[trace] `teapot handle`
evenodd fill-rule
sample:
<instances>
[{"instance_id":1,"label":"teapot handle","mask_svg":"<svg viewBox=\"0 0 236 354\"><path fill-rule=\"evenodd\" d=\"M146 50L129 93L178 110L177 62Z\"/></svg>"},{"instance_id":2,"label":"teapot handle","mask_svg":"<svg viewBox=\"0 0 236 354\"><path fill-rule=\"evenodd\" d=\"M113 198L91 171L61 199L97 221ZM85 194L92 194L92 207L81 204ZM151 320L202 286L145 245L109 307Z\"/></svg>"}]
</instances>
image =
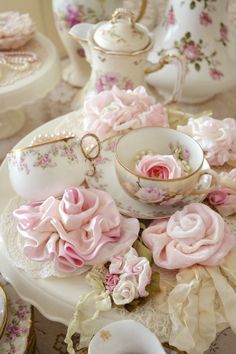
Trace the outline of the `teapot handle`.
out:
<instances>
[{"instance_id":1,"label":"teapot handle","mask_svg":"<svg viewBox=\"0 0 236 354\"><path fill-rule=\"evenodd\" d=\"M167 53L163 55L162 55L159 61L158 62L154 64L149 62L149 66L144 70L145 74L150 74L157 71L162 69L165 65L170 64L174 64L177 68L177 77L172 95L168 98L166 100L164 103L165 105L177 102L180 97L182 93L184 82L187 72L187 62L184 56L172 53Z\"/></svg>"},{"instance_id":2,"label":"teapot handle","mask_svg":"<svg viewBox=\"0 0 236 354\"><path fill-rule=\"evenodd\" d=\"M114 23L115 23L117 19L126 16L124 17L129 17L132 27L136 26L135 25L135 22L139 22L143 17L146 11L147 4L147 0L143 0L141 1L141 5L139 11L139 12L136 18L135 17L132 11L126 8L120 8L116 9L112 16L112 18L111 22Z\"/></svg>"}]
</instances>

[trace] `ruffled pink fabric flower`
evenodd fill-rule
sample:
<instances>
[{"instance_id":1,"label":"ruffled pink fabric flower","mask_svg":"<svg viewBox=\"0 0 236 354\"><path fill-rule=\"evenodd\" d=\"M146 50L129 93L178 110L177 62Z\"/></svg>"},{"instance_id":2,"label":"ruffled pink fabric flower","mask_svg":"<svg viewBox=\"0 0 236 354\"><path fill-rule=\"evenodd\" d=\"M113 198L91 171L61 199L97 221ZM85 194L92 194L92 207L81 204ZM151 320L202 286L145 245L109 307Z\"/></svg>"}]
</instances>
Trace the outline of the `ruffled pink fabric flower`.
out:
<instances>
[{"instance_id":1,"label":"ruffled pink fabric flower","mask_svg":"<svg viewBox=\"0 0 236 354\"><path fill-rule=\"evenodd\" d=\"M178 126L177 130L181 131L193 137L201 146L210 165L222 165L227 162L231 160L236 160L236 120L232 118L226 118L222 120L215 119L211 117L207 116L205 117L201 117L197 119L193 118L190 118L186 126Z\"/></svg>"},{"instance_id":2,"label":"ruffled pink fabric flower","mask_svg":"<svg viewBox=\"0 0 236 354\"><path fill-rule=\"evenodd\" d=\"M88 96L85 100L84 107L84 129L87 131L96 133L101 139L120 133L146 126L160 126L169 127L167 114L165 113L163 105L156 103L154 97L148 95L144 87L138 87L133 90L121 90L115 86L110 90L101 92L101 93Z\"/></svg>"},{"instance_id":3,"label":"ruffled pink fabric flower","mask_svg":"<svg viewBox=\"0 0 236 354\"><path fill-rule=\"evenodd\" d=\"M28 257L36 261L40 261L55 260L57 268L62 271L72 272L85 265L92 265L107 262L112 255L116 255L127 250L133 243L138 236L139 228L139 224L137 219L126 218L121 216L113 200L108 193L94 189L86 189L82 187L80 188L70 188L65 190L61 201L51 196L41 204L24 205L13 212L14 216L18 222L17 227L22 239L24 252Z\"/></svg>"},{"instance_id":4,"label":"ruffled pink fabric flower","mask_svg":"<svg viewBox=\"0 0 236 354\"><path fill-rule=\"evenodd\" d=\"M116 286L114 287L112 296L114 301L118 305L123 305L132 301L136 298L148 296L149 293L147 292L146 287L150 282L152 273L151 267L148 260L144 257L139 257L135 249L131 248L124 256L116 256L111 258L111 263L109 267L109 273L119 275L119 280Z\"/></svg>"},{"instance_id":5,"label":"ruffled pink fabric flower","mask_svg":"<svg viewBox=\"0 0 236 354\"><path fill-rule=\"evenodd\" d=\"M154 262L160 267L170 269L176 269L189 267L195 264L210 266L218 265L223 261L225 257L235 244L235 239L229 228L220 215L204 204L198 203L194 203L184 207L182 210L175 213L167 220L158 220L153 222L148 228L143 231L142 238L146 246L152 250Z\"/></svg>"},{"instance_id":6,"label":"ruffled pink fabric flower","mask_svg":"<svg viewBox=\"0 0 236 354\"><path fill-rule=\"evenodd\" d=\"M173 155L146 155L138 161L135 167L136 172L141 175L144 176L159 179L170 179L179 178L184 175L180 164Z\"/></svg>"}]
</instances>

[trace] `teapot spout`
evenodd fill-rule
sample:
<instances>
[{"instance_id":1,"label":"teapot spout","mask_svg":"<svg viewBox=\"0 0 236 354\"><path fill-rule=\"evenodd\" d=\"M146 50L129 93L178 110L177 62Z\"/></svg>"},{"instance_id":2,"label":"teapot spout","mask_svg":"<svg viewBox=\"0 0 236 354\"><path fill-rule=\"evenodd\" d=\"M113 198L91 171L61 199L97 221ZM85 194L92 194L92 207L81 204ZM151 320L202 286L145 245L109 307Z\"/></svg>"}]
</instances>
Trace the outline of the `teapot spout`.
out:
<instances>
[{"instance_id":1,"label":"teapot spout","mask_svg":"<svg viewBox=\"0 0 236 354\"><path fill-rule=\"evenodd\" d=\"M90 46L88 40L89 33L90 31L94 26L93 24L87 23L82 23L74 25L70 30L69 33L83 48L85 52L87 60L90 62L91 55L90 50Z\"/></svg>"}]
</instances>

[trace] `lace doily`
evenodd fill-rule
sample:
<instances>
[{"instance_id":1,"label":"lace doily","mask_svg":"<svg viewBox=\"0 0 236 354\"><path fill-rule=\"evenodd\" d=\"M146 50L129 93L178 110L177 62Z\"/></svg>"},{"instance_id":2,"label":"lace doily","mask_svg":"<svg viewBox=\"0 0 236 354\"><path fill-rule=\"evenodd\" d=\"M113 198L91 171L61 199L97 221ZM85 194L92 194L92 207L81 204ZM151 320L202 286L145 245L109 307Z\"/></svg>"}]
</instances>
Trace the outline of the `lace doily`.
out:
<instances>
[{"instance_id":1,"label":"lace doily","mask_svg":"<svg viewBox=\"0 0 236 354\"><path fill-rule=\"evenodd\" d=\"M26 70L22 71L14 70L6 66L2 66L0 65L2 73L2 75L0 78L0 88L5 86L10 85L18 81L23 79L31 74L40 68L42 64L45 60L48 54L44 47L42 47L38 41L34 39L32 39L25 45L19 49L22 52L32 52L36 54L37 56L37 61L30 63L29 66Z\"/></svg>"},{"instance_id":2,"label":"lace doily","mask_svg":"<svg viewBox=\"0 0 236 354\"><path fill-rule=\"evenodd\" d=\"M33 278L47 278L51 276L62 277L68 276L68 274L63 273L56 270L54 261L41 262L37 262L32 260L25 256L22 250L23 249L20 236L18 233L12 214L15 209L20 208L18 207L24 203L23 199L19 197L14 197L16 198L11 199L5 209L1 216L0 223L0 228L3 236L6 243L7 249L12 262L15 266L24 270L27 274ZM77 272L72 274L70 272L70 276L74 275L78 275L88 271L90 267L84 267Z\"/></svg>"}]
</instances>

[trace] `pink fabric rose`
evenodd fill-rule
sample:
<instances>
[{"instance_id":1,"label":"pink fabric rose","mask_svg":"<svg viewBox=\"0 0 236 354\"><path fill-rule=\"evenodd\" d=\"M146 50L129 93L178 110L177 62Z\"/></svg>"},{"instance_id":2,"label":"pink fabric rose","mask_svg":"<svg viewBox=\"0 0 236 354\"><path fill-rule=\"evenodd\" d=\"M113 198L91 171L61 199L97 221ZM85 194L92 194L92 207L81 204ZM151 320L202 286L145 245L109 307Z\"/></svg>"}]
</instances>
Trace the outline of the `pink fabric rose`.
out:
<instances>
[{"instance_id":1,"label":"pink fabric rose","mask_svg":"<svg viewBox=\"0 0 236 354\"><path fill-rule=\"evenodd\" d=\"M206 27L211 24L212 24L212 19L209 14L206 11L202 11L200 15L199 22L200 20L200 24Z\"/></svg>"},{"instance_id":2,"label":"pink fabric rose","mask_svg":"<svg viewBox=\"0 0 236 354\"><path fill-rule=\"evenodd\" d=\"M226 203L228 195L227 191L223 189L219 189L214 191L210 193L209 193L208 197L210 204L214 206L224 204Z\"/></svg>"},{"instance_id":3,"label":"pink fabric rose","mask_svg":"<svg viewBox=\"0 0 236 354\"><path fill-rule=\"evenodd\" d=\"M195 264L210 266L218 265L222 263L225 257L235 244L235 239L229 228L220 215L204 204L198 203L194 203L184 207L182 210L175 213L167 220L158 220L153 222L148 228L143 231L142 238L146 246L152 250L154 262L159 266L168 269L176 269L189 267Z\"/></svg>"},{"instance_id":4,"label":"pink fabric rose","mask_svg":"<svg viewBox=\"0 0 236 354\"><path fill-rule=\"evenodd\" d=\"M112 273L108 272L105 277L105 286L108 291L111 292L113 291L119 280L119 275L115 274L110 274Z\"/></svg>"},{"instance_id":5,"label":"pink fabric rose","mask_svg":"<svg viewBox=\"0 0 236 354\"><path fill-rule=\"evenodd\" d=\"M169 127L167 114L165 113L163 105L156 103L154 97L148 95L144 87L138 87L133 90L121 90L114 85L111 90L88 96L85 100L84 107L84 129L87 131L96 133L101 139L123 132L142 127L149 126L160 126Z\"/></svg>"},{"instance_id":6,"label":"pink fabric rose","mask_svg":"<svg viewBox=\"0 0 236 354\"><path fill-rule=\"evenodd\" d=\"M216 208L219 213L223 216L227 216L232 215L236 213L236 169L233 169L229 172L221 172L219 175L219 181L220 187L214 191L208 194L208 200L210 204Z\"/></svg>"},{"instance_id":7,"label":"pink fabric rose","mask_svg":"<svg viewBox=\"0 0 236 354\"><path fill-rule=\"evenodd\" d=\"M192 41L184 45L182 49L182 53L186 56L186 58L193 61L198 59L201 58L202 54L201 50L195 42Z\"/></svg>"},{"instance_id":8,"label":"pink fabric rose","mask_svg":"<svg viewBox=\"0 0 236 354\"><path fill-rule=\"evenodd\" d=\"M145 155L142 159L138 161L135 167L136 172L140 175L158 179L170 179L179 178L183 176L183 172L180 164L173 155Z\"/></svg>"},{"instance_id":9,"label":"pink fabric rose","mask_svg":"<svg viewBox=\"0 0 236 354\"><path fill-rule=\"evenodd\" d=\"M32 205L22 206L13 213L18 223L17 228L22 238L24 253L30 258L36 261L40 261L55 260L57 268L62 271L72 272L85 265L92 265L100 263L105 263L112 256L123 252L129 248L138 236L139 224L137 219L126 218L121 216L113 200L108 193L94 189L70 188L66 189L61 201L53 197L49 197L46 201L38 205Z\"/></svg>"},{"instance_id":10,"label":"pink fabric rose","mask_svg":"<svg viewBox=\"0 0 236 354\"><path fill-rule=\"evenodd\" d=\"M119 274L119 281L113 291L114 295L113 299L115 303L119 305L122 304L127 303L127 297L121 294L121 289L123 291L127 284L132 285L132 294L135 296L131 298L131 294L128 295L129 302L133 301L134 298L148 296L148 293L145 288L150 283L151 279L152 272L151 267L148 260L144 257L139 257L135 249L131 248L124 256L115 256L110 259L111 263L109 269L110 274Z\"/></svg>"},{"instance_id":11,"label":"pink fabric rose","mask_svg":"<svg viewBox=\"0 0 236 354\"><path fill-rule=\"evenodd\" d=\"M210 165L222 165L230 160L236 160L236 120L232 118L226 118L222 120L215 119L208 116L197 118L189 118L187 125L183 126L178 126L177 130L181 131L193 137L201 146Z\"/></svg>"}]
</instances>

